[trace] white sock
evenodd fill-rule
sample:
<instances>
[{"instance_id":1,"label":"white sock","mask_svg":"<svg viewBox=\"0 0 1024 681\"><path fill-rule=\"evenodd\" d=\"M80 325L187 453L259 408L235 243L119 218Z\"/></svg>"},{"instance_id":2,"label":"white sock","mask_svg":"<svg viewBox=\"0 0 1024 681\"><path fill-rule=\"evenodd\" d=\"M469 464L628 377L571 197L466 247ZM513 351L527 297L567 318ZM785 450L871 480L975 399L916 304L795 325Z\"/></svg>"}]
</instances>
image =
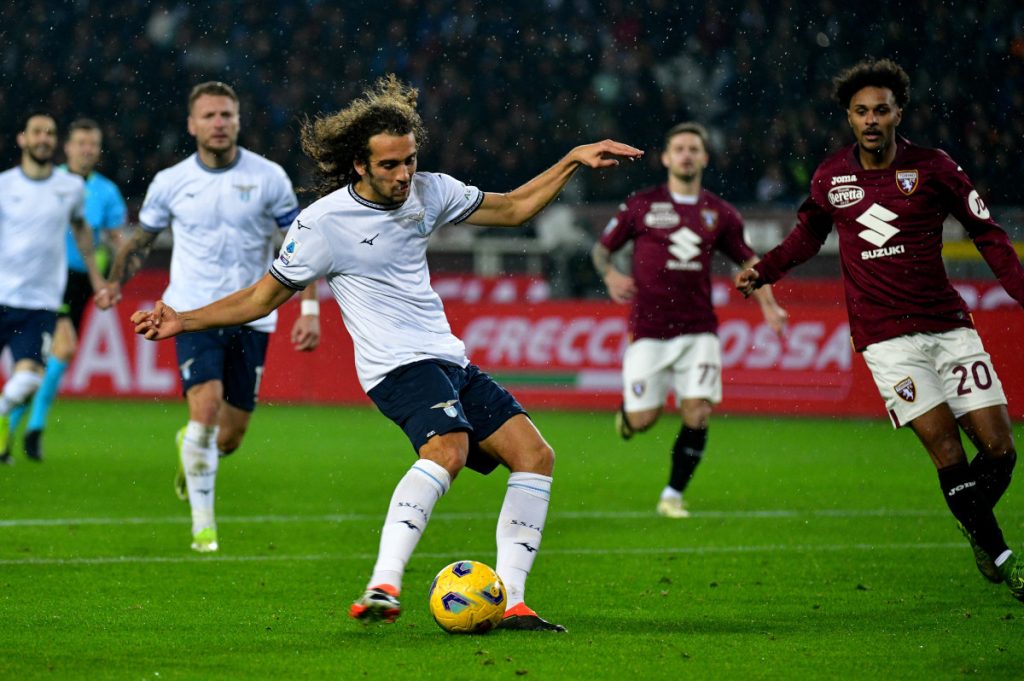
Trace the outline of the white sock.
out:
<instances>
[{"instance_id":1,"label":"white sock","mask_svg":"<svg viewBox=\"0 0 1024 681\"><path fill-rule=\"evenodd\" d=\"M670 486L666 486L661 493L660 498L661 500L674 499L682 499L682 493Z\"/></svg>"},{"instance_id":2,"label":"white sock","mask_svg":"<svg viewBox=\"0 0 1024 681\"><path fill-rule=\"evenodd\" d=\"M503 581L507 594L506 610L524 601L525 583L540 545L549 503L552 477L530 473L512 473L509 477L507 491L499 517L496 533L497 547L496 572Z\"/></svg>"},{"instance_id":3,"label":"white sock","mask_svg":"<svg viewBox=\"0 0 1024 681\"><path fill-rule=\"evenodd\" d=\"M1011 550L1007 549L994 559L994 564L998 567L1000 567L1013 555Z\"/></svg>"},{"instance_id":4,"label":"white sock","mask_svg":"<svg viewBox=\"0 0 1024 681\"><path fill-rule=\"evenodd\" d=\"M0 416L5 416L14 408L24 403L35 393L42 381L42 376L31 371L21 370L15 372L6 382L0 395Z\"/></svg>"},{"instance_id":5,"label":"white sock","mask_svg":"<svg viewBox=\"0 0 1024 681\"><path fill-rule=\"evenodd\" d=\"M425 529L437 500L450 488L451 478L447 470L435 462L425 459L419 459L399 482L393 494L381 534L378 556L368 587L384 584L390 584L400 591L405 567Z\"/></svg>"},{"instance_id":6,"label":"white sock","mask_svg":"<svg viewBox=\"0 0 1024 681\"><path fill-rule=\"evenodd\" d=\"M192 529L193 535L206 527L216 528L214 516L215 482L218 465L218 454L216 443L218 427L205 425L195 421L188 421L181 449L182 462L186 477L187 486L192 515Z\"/></svg>"}]
</instances>

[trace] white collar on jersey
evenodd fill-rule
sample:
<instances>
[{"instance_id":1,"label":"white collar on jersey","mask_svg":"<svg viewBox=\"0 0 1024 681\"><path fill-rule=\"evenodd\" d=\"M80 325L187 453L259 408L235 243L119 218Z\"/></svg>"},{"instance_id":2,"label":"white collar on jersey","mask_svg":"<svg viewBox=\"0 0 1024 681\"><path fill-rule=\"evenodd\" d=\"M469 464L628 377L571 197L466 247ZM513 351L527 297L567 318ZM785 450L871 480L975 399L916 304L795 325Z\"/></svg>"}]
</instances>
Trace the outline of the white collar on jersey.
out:
<instances>
[{"instance_id":1,"label":"white collar on jersey","mask_svg":"<svg viewBox=\"0 0 1024 681\"><path fill-rule=\"evenodd\" d=\"M684 195L669 191L674 202L685 205L696 205L699 199L699 195Z\"/></svg>"}]
</instances>

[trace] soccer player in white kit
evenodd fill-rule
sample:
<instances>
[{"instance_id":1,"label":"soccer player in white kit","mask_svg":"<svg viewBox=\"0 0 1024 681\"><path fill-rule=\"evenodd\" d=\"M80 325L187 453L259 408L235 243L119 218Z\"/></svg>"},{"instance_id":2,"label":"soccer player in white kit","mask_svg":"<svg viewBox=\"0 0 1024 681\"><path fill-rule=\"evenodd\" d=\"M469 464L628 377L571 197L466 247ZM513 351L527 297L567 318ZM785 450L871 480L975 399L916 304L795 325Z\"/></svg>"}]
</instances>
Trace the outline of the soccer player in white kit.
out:
<instances>
[{"instance_id":1,"label":"soccer player in white kit","mask_svg":"<svg viewBox=\"0 0 1024 681\"><path fill-rule=\"evenodd\" d=\"M439 297L430 287L425 249L430 235L442 225L463 222L495 226L518 226L531 218L554 198L579 167L603 168L618 165L620 158L639 159L641 150L610 140L577 147L553 166L509 194L485 193L444 174L417 172L417 151L427 135L416 108L418 92L389 75L344 109L303 126L303 149L316 162L322 177L319 199L297 217L271 270L260 282L201 309L179 313L161 301L152 311L137 311L132 317L137 332L155 340L259 318L323 275L327 278L353 340L359 381L381 411L403 429L420 457L395 488L382 531L377 561L365 593L350 606L351 618L392 621L400 615L399 595L404 570L437 502L463 467L487 473L501 463L511 471L498 521L496 570L507 589L507 609L500 628L561 632L565 627L545 621L524 603L525 582L540 544L548 508L555 454L512 395L468 361L462 341L452 334Z\"/></svg>"},{"instance_id":2,"label":"soccer player in white kit","mask_svg":"<svg viewBox=\"0 0 1024 681\"><path fill-rule=\"evenodd\" d=\"M67 259L65 233L70 222L94 290L99 291L104 285L93 258L92 233L84 218L85 185L82 178L55 168L52 160L58 138L56 121L46 113L33 113L27 117L16 139L21 151L21 164L0 174L0 286L0 350L9 347L14 362L11 375L0 394L0 443L7 443L10 411L30 399L40 384L67 278ZM11 462L8 451L0 461Z\"/></svg>"},{"instance_id":3,"label":"soccer player in white kit","mask_svg":"<svg viewBox=\"0 0 1024 681\"><path fill-rule=\"evenodd\" d=\"M56 398L63 378L75 355L84 314L93 296L93 288L86 265L78 252L73 231L69 229L66 233L68 273L62 304L58 311L52 346L41 384L30 402L13 410L10 415L11 436L24 415L28 416L23 438L24 452L29 459L40 461L43 456L42 439L50 411ZM85 185L84 217L92 230L97 267L102 275L109 260L106 249L109 244L115 251L123 239L121 231L125 221L127 209L123 196L115 183L96 170L102 152L102 131L97 121L80 117L69 125L64 146L66 163L59 168L83 178ZM7 443L0 443L8 453L12 445L10 438Z\"/></svg>"},{"instance_id":4,"label":"soccer player in white kit","mask_svg":"<svg viewBox=\"0 0 1024 681\"><path fill-rule=\"evenodd\" d=\"M199 307L259 280L273 258L281 229L289 227L300 209L290 181L282 167L237 145L240 127L238 97L229 85L211 81L194 86L189 96L188 132L196 138L197 151L186 159L154 176L139 215L140 224L116 256L110 274L112 295L119 298L119 290L141 266L159 232L170 227L174 236L169 285L163 296L172 306ZM178 339L176 349L182 386L189 407L189 421L177 436L181 467L174 486L180 498L189 499L192 515L192 549L203 553L219 549L214 512L214 488L219 459L235 451L241 444L257 400L269 336L276 328L277 312L270 310L243 324ZM320 333L315 285L303 293L302 313L291 333L297 350L312 350L318 345Z\"/></svg>"}]
</instances>

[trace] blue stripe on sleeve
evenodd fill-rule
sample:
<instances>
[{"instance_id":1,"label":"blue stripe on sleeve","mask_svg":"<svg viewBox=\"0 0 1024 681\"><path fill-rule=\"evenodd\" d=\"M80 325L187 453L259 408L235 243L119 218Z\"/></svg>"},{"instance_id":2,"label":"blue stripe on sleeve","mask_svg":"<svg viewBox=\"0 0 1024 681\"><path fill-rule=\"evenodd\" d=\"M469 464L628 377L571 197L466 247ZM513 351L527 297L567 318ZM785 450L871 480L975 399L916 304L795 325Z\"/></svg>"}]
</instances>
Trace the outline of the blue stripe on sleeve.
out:
<instances>
[{"instance_id":1,"label":"blue stripe on sleeve","mask_svg":"<svg viewBox=\"0 0 1024 681\"><path fill-rule=\"evenodd\" d=\"M284 215L274 217L280 228L288 228L300 212L300 209L297 207Z\"/></svg>"}]
</instances>

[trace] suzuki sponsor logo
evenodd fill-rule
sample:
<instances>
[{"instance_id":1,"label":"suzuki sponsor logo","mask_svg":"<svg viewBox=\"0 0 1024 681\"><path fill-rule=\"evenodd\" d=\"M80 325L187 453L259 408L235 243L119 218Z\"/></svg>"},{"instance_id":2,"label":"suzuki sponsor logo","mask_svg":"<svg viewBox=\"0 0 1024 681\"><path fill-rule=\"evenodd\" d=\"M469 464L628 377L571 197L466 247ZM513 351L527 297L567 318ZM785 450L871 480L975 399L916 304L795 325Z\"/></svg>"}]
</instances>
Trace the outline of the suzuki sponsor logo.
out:
<instances>
[{"instance_id":1,"label":"suzuki sponsor logo","mask_svg":"<svg viewBox=\"0 0 1024 681\"><path fill-rule=\"evenodd\" d=\"M846 208L854 205L860 202L865 196L865 192L862 188L851 185L842 185L830 189L827 196L830 204L836 208Z\"/></svg>"},{"instance_id":2,"label":"suzuki sponsor logo","mask_svg":"<svg viewBox=\"0 0 1024 681\"><path fill-rule=\"evenodd\" d=\"M859 237L880 248L893 237L901 231L891 223L899 218L897 214L874 202L868 209L858 217L855 221L868 228L858 233Z\"/></svg>"},{"instance_id":3,"label":"suzuki sponsor logo","mask_svg":"<svg viewBox=\"0 0 1024 681\"><path fill-rule=\"evenodd\" d=\"M868 251L862 251L861 256L863 260L867 260L901 254L905 253L905 245L897 245L899 246L881 248Z\"/></svg>"},{"instance_id":4,"label":"suzuki sponsor logo","mask_svg":"<svg viewBox=\"0 0 1024 681\"><path fill-rule=\"evenodd\" d=\"M686 226L670 234L671 245L667 248L669 252L675 259L666 261L666 268L672 270L702 271L704 265L699 261L694 261L701 253L702 238Z\"/></svg>"}]
</instances>

